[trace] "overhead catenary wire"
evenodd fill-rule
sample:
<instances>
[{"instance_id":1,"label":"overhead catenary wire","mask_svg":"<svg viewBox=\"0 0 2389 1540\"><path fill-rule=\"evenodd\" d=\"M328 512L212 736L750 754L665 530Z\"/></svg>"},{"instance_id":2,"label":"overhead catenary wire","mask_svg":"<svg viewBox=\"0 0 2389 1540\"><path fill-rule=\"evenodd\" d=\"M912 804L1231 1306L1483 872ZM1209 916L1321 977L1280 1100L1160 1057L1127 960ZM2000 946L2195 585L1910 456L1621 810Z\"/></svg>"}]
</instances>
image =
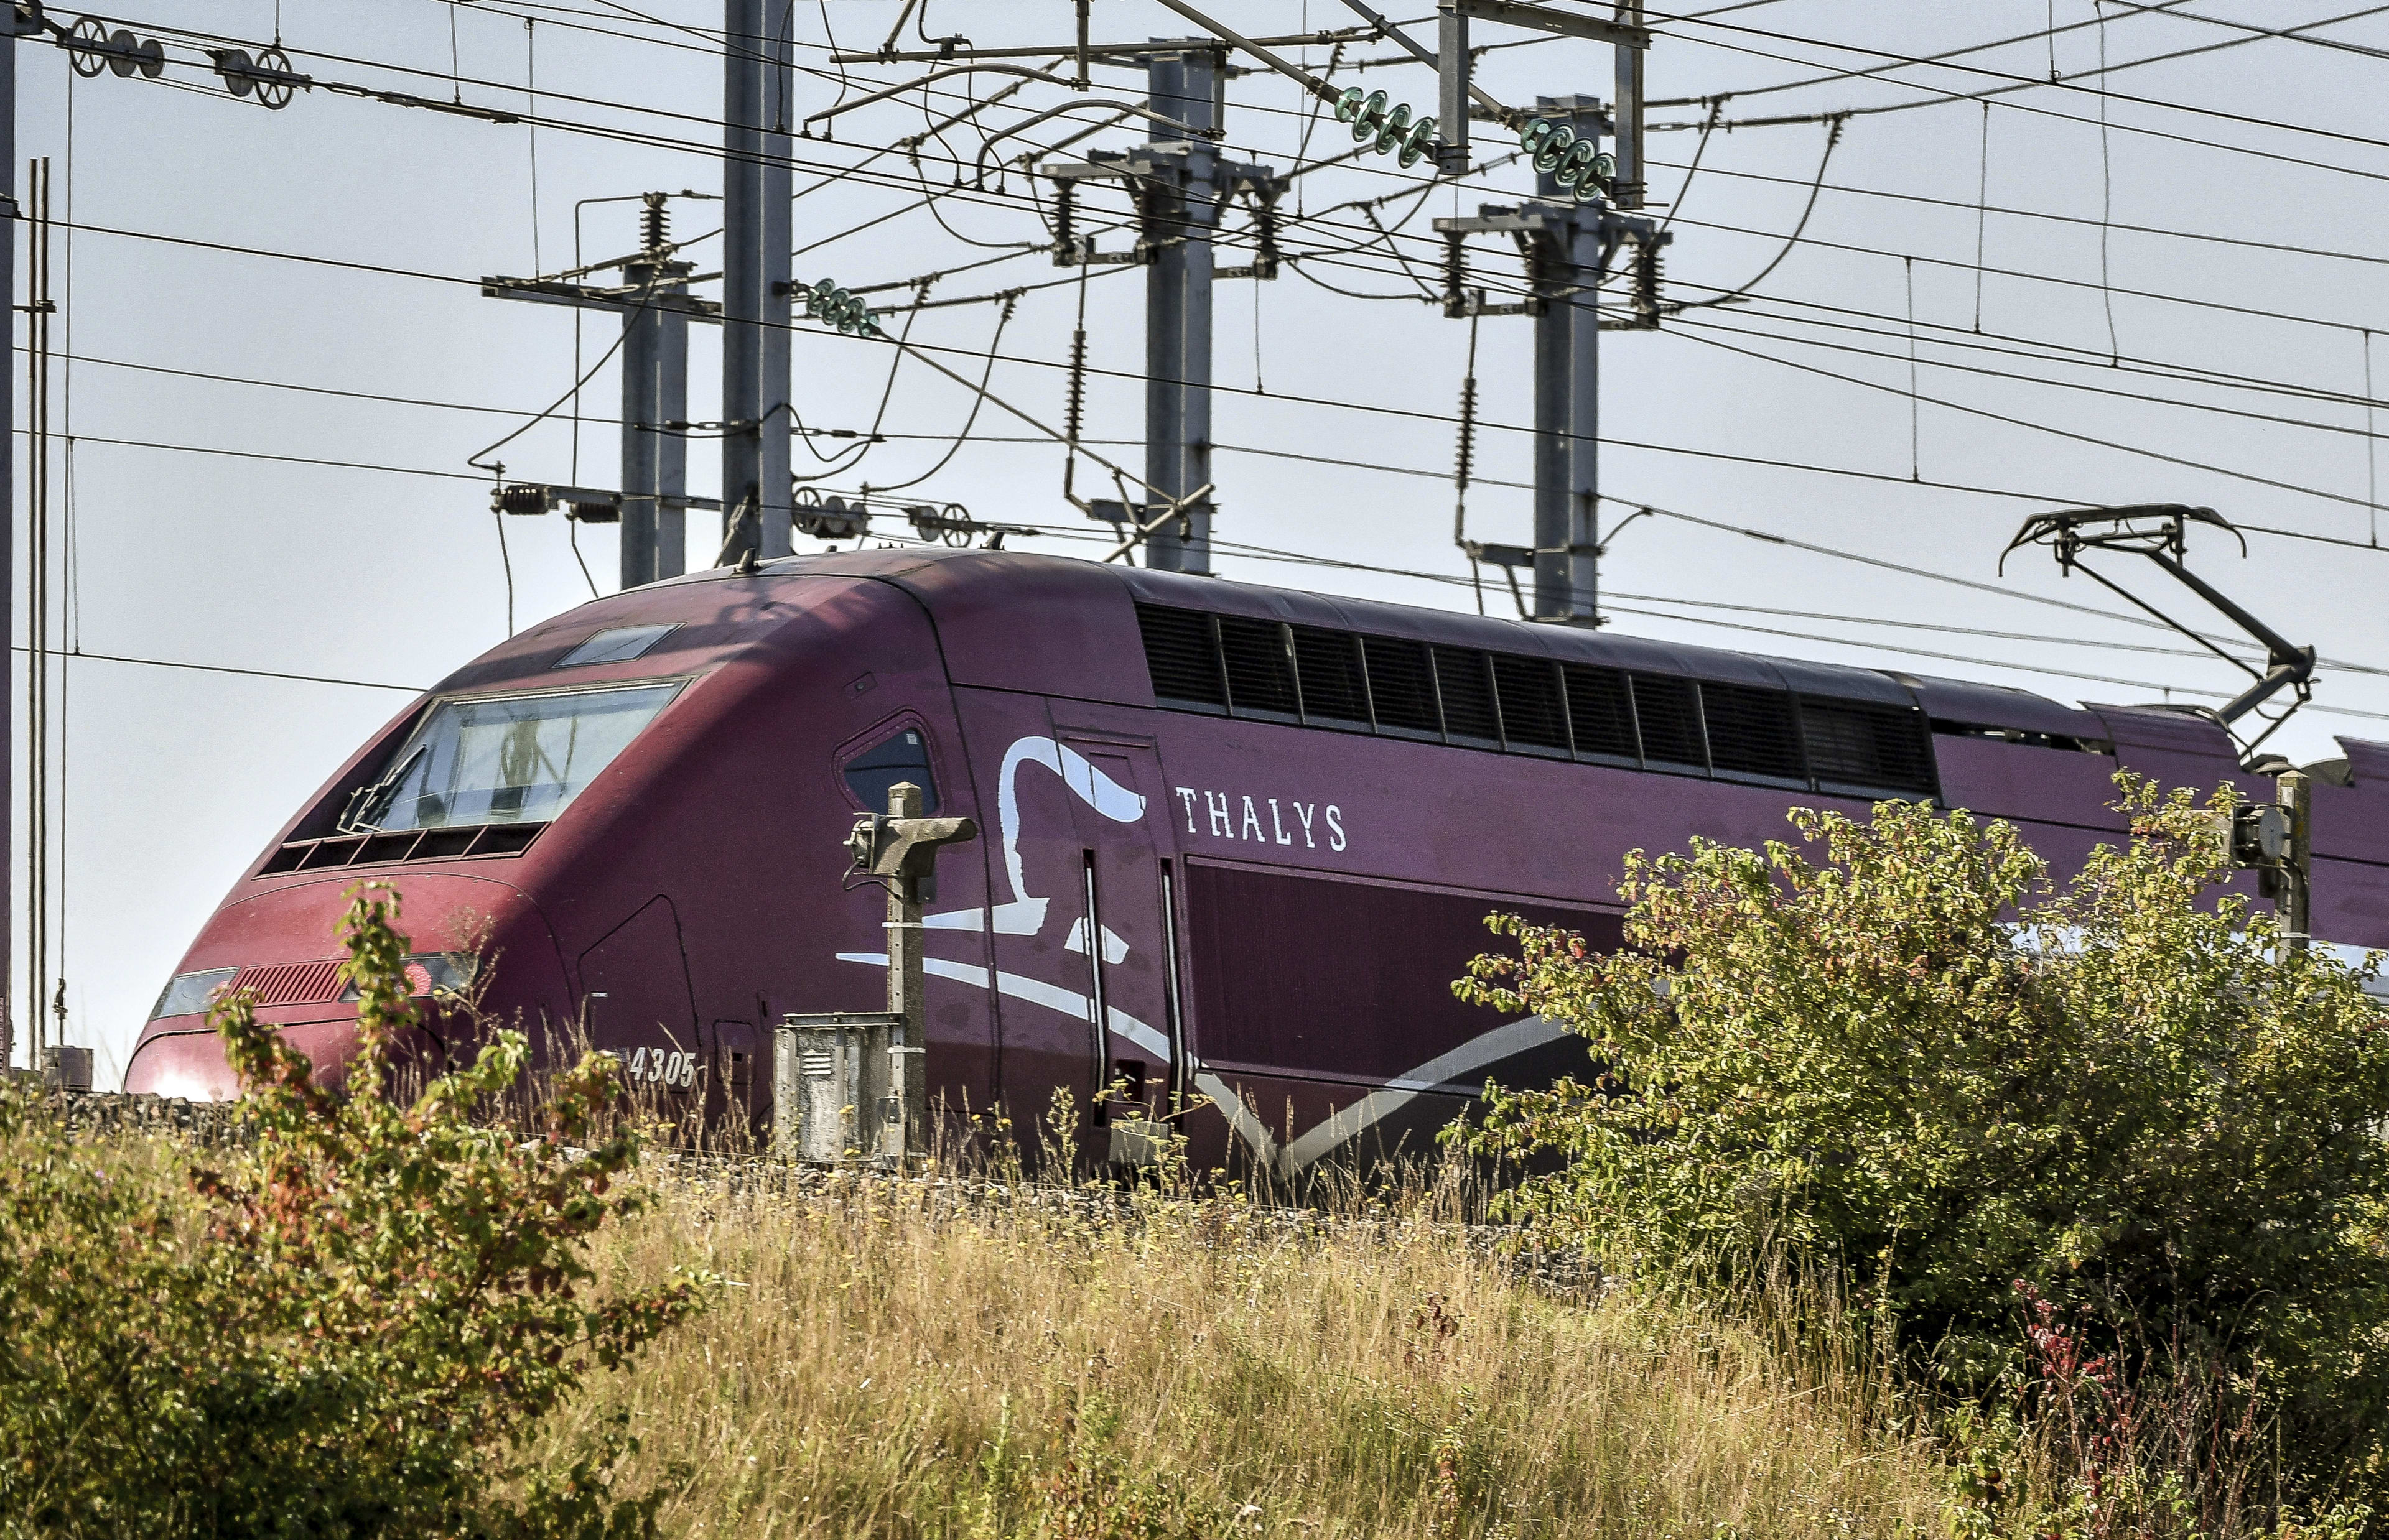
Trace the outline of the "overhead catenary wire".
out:
<instances>
[{"instance_id":1,"label":"overhead catenary wire","mask_svg":"<svg viewBox=\"0 0 2389 1540\"><path fill-rule=\"evenodd\" d=\"M543 116L537 120L542 126L671 148L714 159L723 159L727 153L716 141L683 139L647 132L612 129L595 124ZM709 125L712 120L697 115L672 109L624 103L615 98L598 98L551 90L542 93L549 98L607 109L665 117L671 120ZM445 74L399 63L355 58L351 57L318 52L312 56L334 61L447 79ZM417 98L407 97L402 99L360 88L349 88L326 83L321 88L337 93L361 95L402 106L437 105L445 109L449 104L428 104ZM859 166L825 167L797 158L790 164L824 172L822 182L814 184L816 187L862 174ZM217 43L237 43L241 41L225 34L208 33L155 23L157 30ZM484 81L467 78L466 83L497 91L518 92L523 88L511 83ZM1273 108L1261 104L1250 104L1243 108L1248 112L1290 115L1288 109ZM1390 176L1398 174L1389 169L1363 165L1355 169L1365 174ZM508 122L529 121L519 115L505 115L499 120ZM884 146L864 159L866 162L887 152ZM738 159L775 159L742 154L732 157ZM960 188L939 192L939 197L956 196ZM883 180L876 185L901 185L894 181ZM1480 174L1486 168L1480 165L1471 174ZM1415 180L1405 176L1399 179L1408 184ZM1501 157L1494 165L1514 157ZM1313 168L1297 168L1296 173ZM959 169L960 161L949 161Z\"/></svg>"},{"instance_id":2,"label":"overhead catenary wire","mask_svg":"<svg viewBox=\"0 0 2389 1540\"><path fill-rule=\"evenodd\" d=\"M1934 369L2208 414L2322 433L2370 439L2374 437L2370 427L2268 414L2220 403L2148 395L2139 390L1936 359L1923 361ZM1726 332L1751 338L1782 342L1915 365L1919 360L1913 347L1904 352L1867 348L1849 343L1755 329L1714 320L1685 320L1680 325ZM1910 333L1907 340L1933 347L1952 347L1951 343ZM1745 312L1746 319L1803 324L1799 319ZM1863 336L1896 338L1898 333L1850 327Z\"/></svg>"},{"instance_id":3,"label":"overhead catenary wire","mask_svg":"<svg viewBox=\"0 0 2389 1540\"><path fill-rule=\"evenodd\" d=\"M1936 407L2098 448L2114 451L2276 490L2358 507L2367 507L2367 499L2299 484L2140 446L2127 444L1944 398L1924 396L1855 375L1736 346L1694 331L1683 334L1707 346L1875 391L1908 395Z\"/></svg>"},{"instance_id":4,"label":"overhead catenary wire","mask_svg":"<svg viewBox=\"0 0 2389 1540\"><path fill-rule=\"evenodd\" d=\"M1736 287L1703 299L1661 304L1662 313L1671 315L1685 310L1729 304L1742 298L1766 280L1800 243L1817 204L1828 166L1843 134L1846 120L1836 118L1829 121L1827 136L1820 157L1819 165L1800 217L1778 251L1754 276Z\"/></svg>"},{"instance_id":5,"label":"overhead catenary wire","mask_svg":"<svg viewBox=\"0 0 2389 1540\"><path fill-rule=\"evenodd\" d=\"M339 686L413 694L422 694L423 687L332 676L155 658L83 650L76 647L53 652L53 655L65 662L99 662ZM23 644L13 644L12 652L30 653L32 649Z\"/></svg>"},{"instance_id":6,"label":"overhead catenary wire","mask_svg":"<svg viewBox=\"0 0 2389 1540\"><path fill-rule=\"evenodd\" d=\"M149 232L130 231L112 227L92 225L80 227L88 232L135 238L160 240L208 249L231 251L406 277L454 283L471 283L476 281L447 275L398 268L389 265L313 256L307 254L280 252ZM1352 410L1401 412L1400 410L1343 401L1312 401L1307 398L1291 397L1286 399ZM1488 424L1493 427L1519 431L1528 431L1519 425ZM1052 366L1051 361L1031 359L1019 361ZM1431 416L1435 414L1411 413L1403 414L1417 416ZM2338 499L2338 494L2318 493L2318 495ZM1221 386L1215 388L1233 391L1235 388ZM1115 371L1098 371L1105 373L1122 373Z\"/></svg>"},{"instance_id":7,"label":"overhead catenary wire","mask_svg":"<svg viewBox=\"0 0 2389 1540\"><path fill-rule=\"evenodd\" d=\"M1987 42L1972 44L1938 54L1912 57L1894 57L1885 63L1833 71L1806 79L1741 87L1702 97L1658 99L1645 105L1653 108L1697 105L1716 108L1726 102L1877 77L1891 70L1939 64L1970 55L2046 40L2053 45L2055 37L2099 25L2095 19L2050 26ZM2146 14L2157 14L2186 4L2189 0L2160 0L2159 4L2142 8ZM1694 22L1706 20L1716 13L1703 13L1668 19Z\"/></svg>"},{"instance_id":8,"label":"overhead catenary wire","mask_svg":"<svg viewBox=\"0 0 2389 1540\"><path fill-rule=\"evenodd\" d=\"M2268 119L2162 97L2140 97L2080 83L2093 74L2101 78L2130 70L2201 56L2389 12L2389 5L2375 5L2293 27L2132 59L2053 81L1972 64L1955 64L1909 56L1871 46L1776 32L1744 25L1648 13L1654 20L1680 19L1748 35L1878 57L1904 66L1928 65L2004 83L1983 91L1950 93L1903 80L1884 80L1884 83L1934 93L1929 99L1835 109L1850 116L1873 116L2037 90L2054 90L2233 122L2240 125L2298 134L2378 148L2389 148L2389 142L2373 136ZM1728 129L1772 125L1770 121L1750 120L1727 122ZM1709 38L1685 38L1715 46L1736 47Z\"/></svg>"},{"instance_id":9,"label":"overhead catenary wire","mask_svg":"<svg viewBox=\"0 0 2389 1540\"><path fill-rule=\"evenodd\" d=\"M690 144L690 141L671 141L674 148L684 148L692 153L697 153L718 159L722 152L717 146L710 144ZM2321 165L2326 170L2348 170L2348 167L2335 167L2328 162L2313 162L2313 165ZM2212 141L2183 141L2183 144L2212 144ZM578 124L578 126L588 126L591 132L602 132L602 129L596 129L589 124ZM1260 112L1269 112L1269 108L1246 108ZM384 65L394 70L407 70L398 65ZM597 105L619 105L619 103L597 103ZM2012 103L2018 109L2031 109L2031 108L2022 108ZM573 100L593 100L593 98L573 98ZM688 117L688 115L671 115L671 117ZM1811 115L1811 120L1815 117L1825 117L1825 115ZM656 136L647 136L647 141L651 141ZM337 57L337 55L327 55L327 57ZM2231 146L2222 146L2222 148L2231 148ZM2071 121L2081 121L2081 120L2071 120ZM2057 117L2066 117L2066 115L2057 115ZM564 126L573 126L573 124L564 124ZM200 36L199 32L193 36ZM2139 132L2139 128L2132 131Z\"/></svg>"},{"instance_id":10,"label":"overhead catenary wire","mask_svg":"<svg viewBox=\"0 0 2389 1540\"><path fill-rule=\"evenodd\" d=\"M2389 254L2356 252L2296 242L2278 241L2121 222L2049 210L1988 204L1979 193L1976 200L1955 199L1925 194L1826 182L1822 191L1839 196L1864 197L2094 229L2103 224L2116 232L2306 258L2389 267ZM1809 185L1804 178L1712 165L1705 169L1708 176L1788 186ZM1684 172L1688 177L1699 166L1651 157L1647 163L1660 169ZM1987 153L1978 170L1978 183L1987 190Z\"/></svg>"},{"instance_id":11,"label":"overhead catenary wire","mask_svg":"<svg viewBox=\"0 0 2389 1540\"><path fill-rule=\"evenodd\" d=\"M390 275L479 286L476 280L377 264L234 246L224 243L93 225L81 227L88 232L160 240L208 249L236 251L249 254L357 270ZM1369 402L1287 395L1281 391L1271 393L1271 399L1356 412L1432 421L1450 421L1439 414ZM1822 466L1806 465L1684 446L1652 446L1664 452L1759 464L1785 464L1785 468L1872 477L1869 473ZM1006 355L998 362L1023 363L1040 367L1063 367L1054 360ZM1483 426L1508 432L1529 433L1533 430L1526 425L1488 422ZM1089 372L1128 379L1143 377L1131 371L1092 369ZM939 350L953 350L964 356L973 356L964 350L938 350L934 345L914 343L910 349L917 354ZM1223 393L1250 394L1240 388L1214 383L1213 389ZM255 455L254 452L235 452L260 457L304 461L311 457ZM2039 498L2043 502L2063 503L2063 499ZM146 447L181 448L189 446L150 445ZM2258 529L2264 533L2292 533L2269 529ZM362 466L358 468L392 469L397 467Z\"/></svg>"},{"instance_id":12,"label":"overhead catenary wire","mask_svg":"<svg viewBox=\"0 0 2389 1540\"><path fill-rule=\"evenodd\" d=\"M986 367L978 386L975 388L972 404L964 425L944 454L926 471L903 480L875 487L866 482L862 489L864 495L907 490L929 479L944 469L969 439L982 406L990 399L986 388L991 379L1003 332L1014 317L1017 296L1005 299L989 344ZM906 344L901 337L895 347L900 358Z\"/></svg>"},{"instance_id":13,"label":"overhead catenary wire","mask_svg":"<svg viewBox=\"0 0 2389 1540\"><path fill-rule=\"evenodd\" d=\"M2212 303L2212 300L2183 300L2180 296L2155 296L2155 299L2174 299L2174 300L2181 300L2181 303ZM705 153L711 153L716 156L719 151L705 145ZM2021 277L2042 277L2042 274L2021 274ZM2318 325L2332 325L2332 323L2320 323L2318 319ZM1933 261L1933 258L1923 258L1923 261ZM1348 291L1348 294L1357 294L1357 291ZM2307 318L2308 321L2314 318Z\"/></svg>"},{"instance_id":14,"label":"overhead catenary wire","mask_svg":"<svg viewBox=\"0 0 2389 1540\"><path fill-rule=\"evenodd\" d=\"M649 133L607 129L599 125L543 117L537 120L542 125L567 131L590 133L603 137L676 149L711 159L722 159L725 152L713 143L677 139ZM543 94L554 99L567 99L629 110L658 112L670 117L696 121L707 121L688 114L673 112L660 108L625 108L622 104L565 95L551 90ZM861 174L855 168L825 168L796 158L791 164L827 172L823 183ZM930 208L942 223L943 214L936 214L934 205L942 198L960 196L961 188L951 188L930 194L913 208ZM415 98L398 100L384 94L376 99L391 99L402 106L428 105ZM521 89L503 83L467 82L490 86L494 89L516 90ZM499 121L511 122L528 121L520 115L504 115ZM406 70L412 67L390 64L377 64L372 67ZM873 185L904 185L888 179L880 179ZM1001 202L1003 195L981 195ZM1297 221L1307 218L1314 219L1319 216L1297 215ZM375 93L366 91L360 94L375 97ZM193 36L209 36L213 34L188 33ZM1376 168L1360 168L1365 171L1376 172ZM754 159L741 154L737 159ZM879 151L875 151L870 159L875 159ZM337 58L342 56L324 56Z\"/></svg>"},{"instance_id":15,"label":"overhead catenary wire","mask_svg":"<svg viewBox=\"0 0 2389 1540\"><path fill-rule=\"evenodd\" d=\"M2145 290L2114 287L2113 294L2269 321L2287 322L2353 334L2365 329L2359 323L2337 321L2278 309L2273 310ZM1802 243L1818 248L1894 259L1909 255L1919 263L1972 272L1976 265L1969 260L1939 257L1922 252L1905 253L1808 235ZM2096 292L2103 286L2093 281L2013 269L1991 268L1986 270L1994 275ZM1683 223L1693 227L1778 239L1774 233L1718 222L1687 218ZM1697 287L1714 288L1718 286L1693 285Z\"/></svg>"}]
</instances>

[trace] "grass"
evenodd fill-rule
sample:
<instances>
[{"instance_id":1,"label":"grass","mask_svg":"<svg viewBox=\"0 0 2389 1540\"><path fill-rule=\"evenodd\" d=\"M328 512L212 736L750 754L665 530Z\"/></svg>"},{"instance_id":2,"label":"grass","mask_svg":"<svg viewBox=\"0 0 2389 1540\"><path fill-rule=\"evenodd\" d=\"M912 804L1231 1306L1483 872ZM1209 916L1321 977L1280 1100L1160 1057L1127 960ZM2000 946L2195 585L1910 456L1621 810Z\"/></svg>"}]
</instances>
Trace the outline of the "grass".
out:
<instances>
[{"instance_id":1,"label":"grass","mask_svg":"<svg viewBox=\"0 0 2389 1540\"><path fill-rule=\"evenodd\" d=\"M1428 1220L1450 1197L1427 1191L1347 1222L1293 1225L1234 1196L1116 1202L1013 1187L956 1202L951 1187L852 1180L778 1190L667 1171L647 1214L600 1242L601 1272L652 1279L676 1263L708 1266L729 1280L711 1310L661 1343L635 1369L605 1379L548 1434L563 1448L623 1411L645 1442L632 1473L650 1479L683 1466L662 1514L665 1534L689 1535L1452 1535L1803 1536L1915 1533L1935 1526L1951 1482L1935 1449L1889 1432L1881 1384L1846 1358L1761 1336L1749 1317L1626 1286L1565 1298L1518 1275L1463 1227Z\"/></svg>"},{"instance_id":2,"label":"grass","mask_svg":"<svg viewBox=\"0 0 2389 1540\"><path fill-rule=\"evenodd\" d=\"M535 1432L527 1469L559 1472L624 1426L641 1440L611 1490L659 1494L661 1535L1049 1537L1054 1540L1210 1540L1231 1536L1674 1536L1688 1540L1847 1535L2180 1540L2357 1540L2367 1515L2352 1503L2303 1524L2264 1504L2269 1424L2230 1387L2034 1366L2028 1394L1976 1407L1945 1403L1900 1378L1830 1287L1779 1273L1743 1283L1605 1277L1578 1259L1508 1255L1505 1233L1468 1222L1479 1193L1453 1171L1390 1193L1348 1187L1300 1211L1262 1205L1231 1186L1170 1191L1026 1183L1007 1162L993 1181L821 1174L731 1154L652 1158L627 1177L650 1202L593 1241L602 1291L620 1296L692 1266L720 1279L709 1309L662 1336L627 1370L598 1375ZM77 1115L76 1161L110 1185L156 1194L179 1245L205 1245L187 1167L224 1158L221 1127L140 1127Z\"/></svg>"}]
</instances>

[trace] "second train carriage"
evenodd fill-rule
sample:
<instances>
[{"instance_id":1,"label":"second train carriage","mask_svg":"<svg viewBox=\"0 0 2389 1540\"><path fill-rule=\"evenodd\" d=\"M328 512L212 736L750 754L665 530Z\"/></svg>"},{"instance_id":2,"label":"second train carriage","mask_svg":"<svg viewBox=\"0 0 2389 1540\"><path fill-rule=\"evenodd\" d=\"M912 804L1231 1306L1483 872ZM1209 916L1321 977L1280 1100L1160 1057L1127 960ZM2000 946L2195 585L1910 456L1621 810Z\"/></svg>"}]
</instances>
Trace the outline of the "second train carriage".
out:
<instances>
[{"instance_id":1,"label":"second train carriage","mask_svg":"<svg viewBox=\"0 0 2389 1540\"><path fill-rule=\"evenodd\" d=\"M260 1015L327 1066L349 1051L355 1015L335 986L332 930L348 887L370 878L400 890L420 990L477 989L486 1013L585 1034L663 1093L768 1118L770 1027L785 1012L878 1007L884 986L881 896L841 887L844 833L900 779L923 784L934 810L976 818L981 838L946 852L928 916L928 1082L951 1105L1035 1115L1060 1087L1081 1099L1123 1082L1143 1116L1190 1092L1213 1103L1188 1120L1199 1163L1241 1152L1291 1174L1334 1152L1420 1144L1490 1077L1527 1085L1584 1062L1584 1047L1537 1020L1503 1022L1449 993L1497 908L1570 924L1603 945L1618 939L1616 883L1625 851L1783 837L1785 808L1921 797L2012 820L2063 870L2122 834L2111 778L2118 767L2201 789L2232 778L2260 796L2219 725L2189 711L2060 705L2018 690L1741 654L1028 554L892 549L805 557L692 575L591 603L521 633L454 673L361 748L262 853L196 939L135 1046L127 1089L223 1098L235 1085L202 1012L216 988L254 990ZM2314 928L2330 942L2389 947L2389 746L2342 740L2345 757L2317 768ZM425 1047L457 1050L461 1018L431 1011Z\"/></svg>"}]
</instances>

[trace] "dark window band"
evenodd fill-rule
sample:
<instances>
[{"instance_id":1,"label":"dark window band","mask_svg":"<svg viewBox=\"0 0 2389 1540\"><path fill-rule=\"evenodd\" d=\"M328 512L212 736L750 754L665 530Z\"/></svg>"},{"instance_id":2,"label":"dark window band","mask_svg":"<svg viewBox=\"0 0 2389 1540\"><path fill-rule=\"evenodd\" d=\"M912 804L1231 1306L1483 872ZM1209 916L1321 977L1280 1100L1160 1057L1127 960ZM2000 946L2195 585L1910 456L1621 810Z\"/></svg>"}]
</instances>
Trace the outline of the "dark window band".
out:
<instances>
[{"instance_id":1,"label":"dark window band","mask_svg":"<svg viewBox=\"0 0 2389 1540\"><path fill-rule=\"evenodd\" d=\"M1736 682L1626 671L1584 664L1141 604L1136 608L1155 696L1163 707L1422 740L1497 751L1563 757L1856 795L1935 796L1938 790L1929 722L1922 711L1881 702L1817 697Z\"/></svg>"}]
</instances>

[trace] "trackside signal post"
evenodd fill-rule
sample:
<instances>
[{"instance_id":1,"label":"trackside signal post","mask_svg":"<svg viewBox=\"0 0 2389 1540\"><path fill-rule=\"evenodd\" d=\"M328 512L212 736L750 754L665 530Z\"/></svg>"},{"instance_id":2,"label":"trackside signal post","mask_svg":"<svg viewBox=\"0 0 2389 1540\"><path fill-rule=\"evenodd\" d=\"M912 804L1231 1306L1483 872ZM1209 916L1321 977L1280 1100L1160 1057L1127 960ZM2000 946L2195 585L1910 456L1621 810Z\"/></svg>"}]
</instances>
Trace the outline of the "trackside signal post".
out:
<instances>
[{"instance_id":1,"label":"trackside signal post","mask_svg":"<svg viewBox=\"0 0 2389 1540\"><path fill-rule=\"evenodd\" d=\"M2291 769L2276 773L2276 799L2273 803L2245 802L2234 810L2229 835L2233 865L2257 871L2260 895L2273 901L2283 930L2282 944L2285 950L2304 950L2311 942L2312 788L2308 775Z\"/></svg>"},{"instance_id":2,"label":"trackside signal post","mask_svg":"<svg viewBox=\"0 0 2389 1540\"><path fill-rule=\"evenodd\" d=\"M935 897L935 859L942 846L976 838L977 828L970 818L923 818L921 788L908 781L890 787L888 813L858 820L847 843L854 861L848 873L887 886L888 1011L788 1014L776 1033L774 1059L774 1146L785 1157L832 1163L858 1153L895 1164L927 1152L923 903Z\"/></svg>"}]
</instances>

